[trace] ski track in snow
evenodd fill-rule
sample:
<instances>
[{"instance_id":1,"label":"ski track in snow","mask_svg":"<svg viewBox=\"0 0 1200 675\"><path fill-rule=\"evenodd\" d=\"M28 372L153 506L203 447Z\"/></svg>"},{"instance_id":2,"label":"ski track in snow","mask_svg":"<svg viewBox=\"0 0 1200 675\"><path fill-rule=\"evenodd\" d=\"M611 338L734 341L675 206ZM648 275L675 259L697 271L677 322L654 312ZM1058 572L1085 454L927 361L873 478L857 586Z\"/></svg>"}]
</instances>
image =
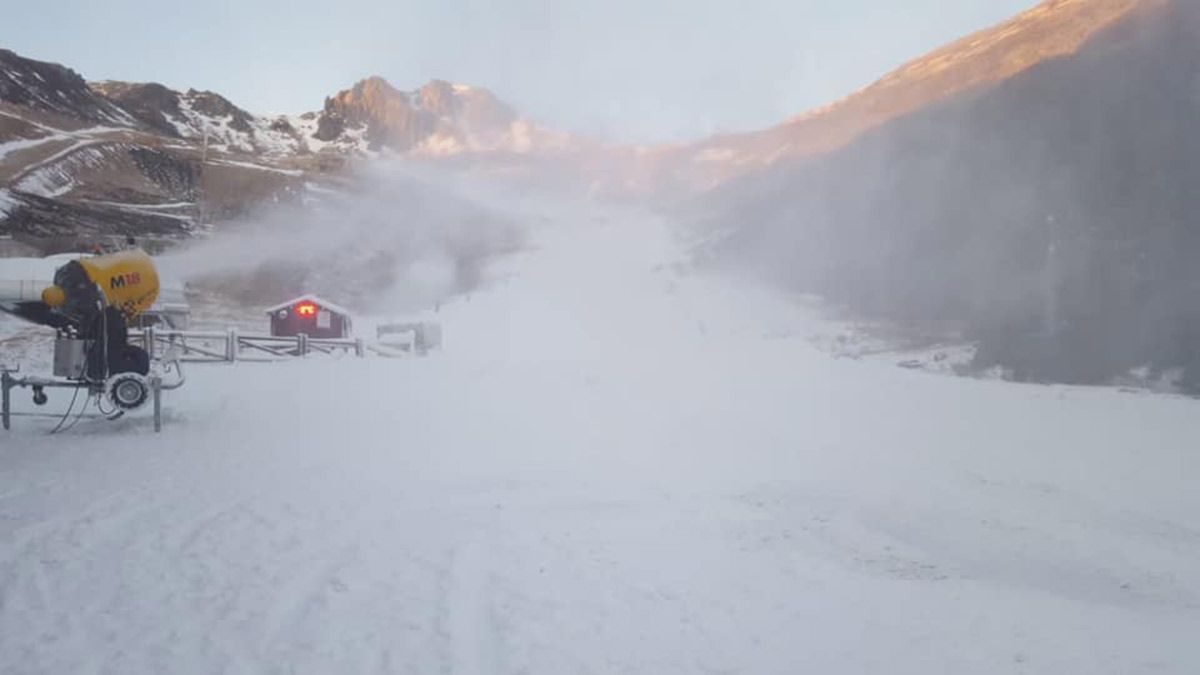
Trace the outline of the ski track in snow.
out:
<instances>
[{"instance_id":1,"label":"ski track in snow","mask_svg":"<svg viewBox=\"0 0 1200 675\"><path fill-rule=\"evenodd\" d=\"M477 538L471 538L457 546L453 553L447 579L445 610L451 644L449 669L457 674L486 675L494 671L493 665L497 656L494 647L494 638L491 634L492 619L488 604L490 600L489 575L485 542Z\"/></svg>"},{"instance_id":2,"label":"ski track in snow","mask_svg":"<svg viewBox=\"0 0 1200 675\"><path fill-rule=\"evenodd\" d=\"M188 386L167 396L167 429L156 437L145 414L112 423L83 421L68 434L47 438L44 425L23 417L0 441L0 673L445 673L449 674L682 673L1200 673L1200 507L1197 403L1177 398L956 379L829 357L809 345L820 323L786 299L735 282L690 274L666 225L651 216L598 209L584 218L558 213L535 231L535 248L502 263L492 287L442 309L446 348L424 360L320 359L282 364L191 367Z\"/></svg>"}]
</instances>

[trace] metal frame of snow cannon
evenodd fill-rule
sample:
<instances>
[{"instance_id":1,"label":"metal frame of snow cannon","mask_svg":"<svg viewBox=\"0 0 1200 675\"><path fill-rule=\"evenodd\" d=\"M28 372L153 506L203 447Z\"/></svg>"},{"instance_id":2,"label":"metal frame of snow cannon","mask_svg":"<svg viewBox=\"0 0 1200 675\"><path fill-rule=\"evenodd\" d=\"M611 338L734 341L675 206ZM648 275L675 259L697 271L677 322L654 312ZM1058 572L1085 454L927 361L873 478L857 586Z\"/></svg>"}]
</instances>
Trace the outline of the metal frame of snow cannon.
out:
<instances>
[{"instance_id":1,"label":"metal frame of snow cannon","mask_svg":"<svg viewBox=\"0 0 1200 675\"><path fill-rule=\"evenodd\" d=\"M34 391L35 402L40 398L39 406L46 401L44 390L48 388L81 389L89 388L89 395L99 393L92 390L93 385L88 383L35 376L15 377L7 370L0 374L0 389L2 389L2 402L0 402L0 419L4 430L11 430L11 417L17 415L56 418L61 416L56 414L20 413L13 413L11 409L11 393L14 388L30 388ZM152 376L149 381L154 406L155 430L161 432L161 377ZM105 417L113 420L117 415ZM97 419L106 416L89 416Z\"/></svg>"},{"instance_id":2,"label":"metal frame of snow cannon","mask_svg":"<svg viewBox=\"0 0 1200 675\"><path fill-rule=\"evenodd\" d=\"M27 388L33 391L35 405L42 405L46 403L45 389L57 388L61 389L86 390L89 396L104 396L106 392L106 382L41 376L15 376L16 370L2 369L0 373L0 425L5 430L11 430L11 420L13 416L60 418L64 415L49 413L13 413L12 408L12 390L20 388ZM152 371L145 379L148 386L150 402L152 406L155 432L162 431L162 392L174 390L182 387L186 379L177 353L172 351L160 362L165 364L164 370L175 370L178 377L170 383L164 381L162 372ZM88 417L114 420L123 416L126 410L117 410L105 415L101 409L101 415Z\"/></svg>"}]
</instances>

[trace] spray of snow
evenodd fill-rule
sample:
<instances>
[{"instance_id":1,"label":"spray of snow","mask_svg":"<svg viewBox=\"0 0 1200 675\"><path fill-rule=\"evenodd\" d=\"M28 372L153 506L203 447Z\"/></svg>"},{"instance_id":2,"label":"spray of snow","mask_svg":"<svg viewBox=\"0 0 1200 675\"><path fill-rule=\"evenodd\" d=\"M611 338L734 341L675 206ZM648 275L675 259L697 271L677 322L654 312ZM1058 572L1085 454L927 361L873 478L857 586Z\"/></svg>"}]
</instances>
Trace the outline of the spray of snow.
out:
<instances>
[{"instance_id":1,"label":"spray of snow","mask_svg":"<svg viewBox=\"0 0 1200 675\"><path fill-rule=\"evenodd\" d=\"M370 172L359 176L343 191L324 189L306 204L279 206L246 219L222 226L221 235L163 257L159 265L176 277L191 282L237 285L249 278L278 280L267 285L292 285L287 289L274 287L269 291L290 296L306 290L364 309L407 311L431 305L452 294L478 286L487 260L497 254L516 249L522 242L521 225L509 214L493 206L480 203L460 185L429 172L419 172L409 164L376 165Z\"/></svg>"}]
</instances>

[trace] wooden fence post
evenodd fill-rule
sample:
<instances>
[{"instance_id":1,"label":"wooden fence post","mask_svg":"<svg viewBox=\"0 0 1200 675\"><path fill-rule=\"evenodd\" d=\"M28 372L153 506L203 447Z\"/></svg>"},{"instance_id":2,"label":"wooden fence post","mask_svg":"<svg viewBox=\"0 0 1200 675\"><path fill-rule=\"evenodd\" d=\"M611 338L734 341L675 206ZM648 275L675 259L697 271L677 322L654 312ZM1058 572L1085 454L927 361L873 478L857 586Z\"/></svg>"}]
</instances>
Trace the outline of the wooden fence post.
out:
<instances>
[{"instance_id":1,"label":"wooden fence post","mask_svg":"<svg viewBox=\"0 0 1200 675\"><path fill-rule=\"evenodd\" d=\"M236 362L238 358L239 344L238 331L232 327L227 333L226 356L226 361L230 363Z\"/></svg>"}]
</instances>

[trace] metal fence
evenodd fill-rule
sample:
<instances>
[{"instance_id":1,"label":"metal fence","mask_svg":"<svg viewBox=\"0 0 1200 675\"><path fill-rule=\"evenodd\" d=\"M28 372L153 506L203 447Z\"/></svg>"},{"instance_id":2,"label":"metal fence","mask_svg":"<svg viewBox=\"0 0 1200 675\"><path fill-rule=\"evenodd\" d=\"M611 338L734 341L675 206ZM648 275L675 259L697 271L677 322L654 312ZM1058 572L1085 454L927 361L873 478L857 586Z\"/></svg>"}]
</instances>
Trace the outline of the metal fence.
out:
<instances>
[{"instance_id":1,"label":"metal fence","mask_svg":"<svg viewBox=\"0 0 1200 675\"><path fill-rule=\"evenodd\" d=\"M201 363L252 361L276 361L316 354L346 353L359 357L367 356L368 351L385 356L393 356L390 350L380 350L366 345L362 339L315 339L302 334L294 337L242 334L235 329L224 331L179 331L151 327L130 332L130 341L142 346L153 358L172 349L182 362Z\"/></svg>"}]
</instances>

